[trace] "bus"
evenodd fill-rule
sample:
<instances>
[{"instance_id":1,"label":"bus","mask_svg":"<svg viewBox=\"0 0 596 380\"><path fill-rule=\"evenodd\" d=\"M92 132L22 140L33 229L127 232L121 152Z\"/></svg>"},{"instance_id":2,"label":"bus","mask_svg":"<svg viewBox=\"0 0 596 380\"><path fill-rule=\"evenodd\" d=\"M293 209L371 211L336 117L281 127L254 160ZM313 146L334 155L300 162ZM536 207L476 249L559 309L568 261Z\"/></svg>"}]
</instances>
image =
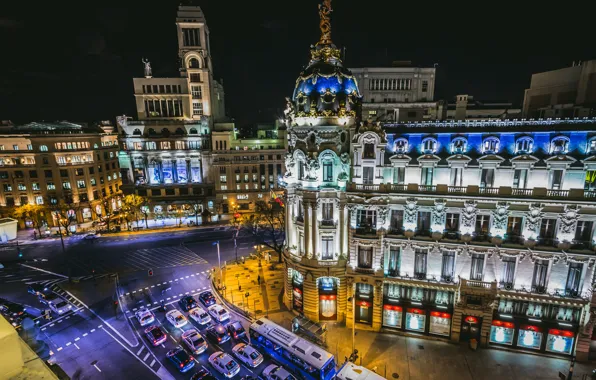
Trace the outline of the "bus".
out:
<instances>
[{"instance_id":1,"label":"bus","mask_svg":"<svg viewBox=\"0 0 596 380\"><path fill-rule=\"evenodd\" d=\"M343 380L385 380L385 378L370 370L364 367L355 364L351 362L347 361L340 369L336 375L336 379Z\"/></svg>"},{"instance_id":2,"label":"bus","mask_svg":"<svg viewBox=\"0 0 596 380\"><path fill-rule=\"evenodd\" d=\"M265 318L260 318L250 325L249 330L252 344L261 348L272 358L277 360L301 378L309 380L332 380L336 373L336 365L334 355L324 350L318 346L306 340L301 338L289 331L269 320Z\"/></svg>"}]
</instances>

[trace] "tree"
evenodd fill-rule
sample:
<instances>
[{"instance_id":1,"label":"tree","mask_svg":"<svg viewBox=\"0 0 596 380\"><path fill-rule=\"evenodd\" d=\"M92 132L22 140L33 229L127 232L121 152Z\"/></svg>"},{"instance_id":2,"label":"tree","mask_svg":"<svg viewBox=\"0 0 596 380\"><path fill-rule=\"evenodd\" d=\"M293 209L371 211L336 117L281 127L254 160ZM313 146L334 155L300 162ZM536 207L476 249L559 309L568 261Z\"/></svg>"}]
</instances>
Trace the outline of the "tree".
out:
<instances>
[{"instance_id":1,"label":"tree","mask_svg":"<svg viewBox=\"0 0 596 380\"><path fill-rule=\"evenodd\" d=\"M71 203L60 203L49 206L53 215L57 220L60 234L62 235L62 231L61 228L64 228L66 232L66 236L70 236L70 232L68 228L73 222L76 222L76 215L80 208L79 204Z\"/></svg>"},{"instance_id":2,"label":"tree","mask_svg":"<svg viewBox=\"0 0 596 380\"><path fill-rule=\"evenodd\" d=\"M282 263L282 255L285 244L285 208L278 203L272 202L258 201L255 205L255 212L244 220L244 230L255 236L258 243L266 246L274 250L278 255L278 262Z\"/></svg>"},{"instance_id":3,"label":"tree","mask_svg":"<svg viewBox=\"0 0 596 380\"><path fill-rule=\"evenodd\" d=\"M195 217L195 225L198 225L198 217L202 209L202 204L203 206L202 199L200 198L192 198L189 202L190 205ZM203 219L202 222L205 223L205 219Z\"/></svg>"},{"instance_id":4,"label":"tree","mask_svg":"<svg viewBox=\"0 0 596 380\"><path fill-rule=\"evenodd\" d=\"M145 226L148 230L148 217L150 213L150 211L149 202L147 198L144 198L143 204L140 207L140 211L143 216L145 222Z\"/></svg>"},{"instance_id":5,"label":"tree","mask_svg":"<svg viewBox=\"0 0 596 380\"><path fill-rule=\"evenodd\" d=\"M147 200L146 198L135 194L129 194L124 197L122 201L124 211L128 213L135 220L138 228L139 213L142 213L142 207L146 204ZM127 220L128 223L128 217Z\"/></svg>"},{"instance_id":6,"label":"tree","mask_svg":"<svg viewBox=\"0 0 596 380\"><path fill-rule=\"evenodd\" d=\"M30 220L32 224L33 228L37 229L40 238L42 236L41 231L41 227L47 224L47 214L48 209L46 205L42 204L27 204L20 206L16 207L13 211L13 216L18 219L22 219L23 221Z\"/></svg>"},{"instance_id":7,"label":"tree","mask_svg":"<svg viewBox=\"0 0 596 380\"><path fill-rule=\"evenodd\" d=\"M114 214L114 210L112 206L112 198L101 195L99 199L99 203L101 204L102 208L102 212L99 214L97 214L101 222L105 222L106 224L107 232L110 232L110 225L111 219Z\"/></svg>"}]
</instances>

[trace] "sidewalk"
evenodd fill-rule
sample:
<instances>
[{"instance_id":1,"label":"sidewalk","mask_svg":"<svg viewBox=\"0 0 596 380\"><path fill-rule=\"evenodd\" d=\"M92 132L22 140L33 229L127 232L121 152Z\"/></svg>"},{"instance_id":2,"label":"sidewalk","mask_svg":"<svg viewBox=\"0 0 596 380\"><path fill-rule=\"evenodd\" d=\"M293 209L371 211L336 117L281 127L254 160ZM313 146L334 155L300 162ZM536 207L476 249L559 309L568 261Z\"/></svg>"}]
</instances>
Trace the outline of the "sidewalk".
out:
<instances>
[{"instance_id":1,"label":"sidewalk","mask_svg":"<svg viewBox=\"0 0 596 380\"><path fill-rule=\"evenodd\" d=\"M280 295L283 290L283 273L279 264L275 270L265 259L261 259L261 265L259 268L259 260L249 258L242 264L228 263L226 267L221 269L224 278L225 290L220 293L229 304L233 305L238 309L257 317L282 310L283 304L280 303ZM215 270L215 282L217 285L219 278L219 270ZM261 280L260 287L258 283L259 275Z\"/></svg>"}]
</instances>

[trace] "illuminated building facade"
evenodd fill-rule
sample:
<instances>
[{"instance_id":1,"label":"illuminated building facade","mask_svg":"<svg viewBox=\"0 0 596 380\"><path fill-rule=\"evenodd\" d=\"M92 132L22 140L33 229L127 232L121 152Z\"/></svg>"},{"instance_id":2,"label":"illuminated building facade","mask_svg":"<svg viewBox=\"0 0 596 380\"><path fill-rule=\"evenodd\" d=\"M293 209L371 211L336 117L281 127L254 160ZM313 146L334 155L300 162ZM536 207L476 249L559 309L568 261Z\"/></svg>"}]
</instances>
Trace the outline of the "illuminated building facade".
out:
<instances>
[{"instance_id":1,"label":"illuminated building facade","mask_svg":"<svg viewBox=\"0 0 596 380\"><path fill-rule=\"evenodd\" d=\"M360 91L350 73L342 67L333 45L325 42L330 2L326 0L321 8L322 39L312 50L313 59L297 80L296 89L287 110L289 150L286 160L287 206L287 239L284 301L288 307L316 321L346 321L347 325L367 330L429 335L458 342L476 339L481 345L588 358L594 322L592 299L595 257L596 187L596 119L453 121L401 123L356 123Z\"/></svg>"},{"instance_id":2,"label":"illuminated building facade","mask_svg":"<svg viewBox=\"0 0 596 380\"><path fill-rule=\"evenodd\" d=\"M15 126L8 123L0 127L0 203L4 214L9 214L11 209L26 204L45 204L54 205L62 203L74 205L72 211L78 223L90 222L105 211L99 200L104 197L113 199L112 209L119 209L116 196L120 194L121 180L118 165L118 136L113 132L113 127L105 123L98 126L89 126L65 122L47 123L43 122ZM53 218L48 218L48 226L57 225Z\"/></svg>"}]
</instances>

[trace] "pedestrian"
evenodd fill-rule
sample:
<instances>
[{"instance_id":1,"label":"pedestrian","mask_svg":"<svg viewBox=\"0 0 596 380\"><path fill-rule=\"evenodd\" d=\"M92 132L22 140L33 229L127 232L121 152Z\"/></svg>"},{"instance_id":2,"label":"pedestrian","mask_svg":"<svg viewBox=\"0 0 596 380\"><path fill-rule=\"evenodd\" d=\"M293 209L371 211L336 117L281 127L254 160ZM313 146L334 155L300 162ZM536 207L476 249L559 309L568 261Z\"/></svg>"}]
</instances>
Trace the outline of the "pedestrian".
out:
<instances>
[{"instance_id":1,"label":"pedestrian","mask_svg":"<svg viewBox=\"0 0 596 380\"><path fill-rule=\"evenodd\" d=\"M261 284L261 278L259 274L257 280L259 287Z\"/></svg>"}]
</instances>

